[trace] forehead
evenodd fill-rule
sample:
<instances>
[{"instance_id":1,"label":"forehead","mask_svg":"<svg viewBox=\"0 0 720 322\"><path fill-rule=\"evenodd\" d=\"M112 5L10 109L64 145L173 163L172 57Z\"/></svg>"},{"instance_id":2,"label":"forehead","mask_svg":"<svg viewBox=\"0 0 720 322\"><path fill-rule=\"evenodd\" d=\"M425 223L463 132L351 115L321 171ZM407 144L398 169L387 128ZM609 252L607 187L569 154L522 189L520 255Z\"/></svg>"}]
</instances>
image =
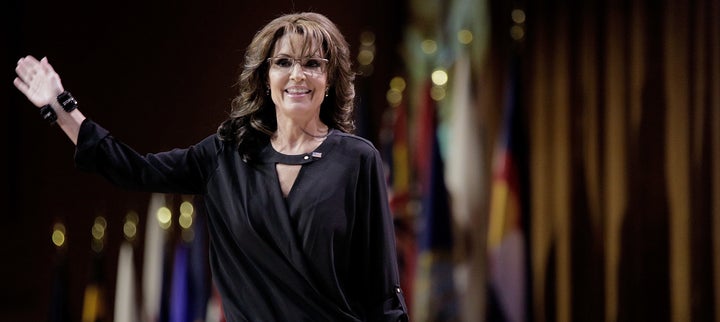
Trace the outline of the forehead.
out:
<instances>
[{"instance_id":1,"label":"forehead","mask_svg":"<svg viewBox=\"0 0 720 322\"><path fill-rule=\"evenodd\" d=\"M313 56L323 56L322 48L317 40L305 34L293 33L288 33L278 38L275 44L273 52L273 56L281 54L306 57Z\"/></svg>"}]
</instances>

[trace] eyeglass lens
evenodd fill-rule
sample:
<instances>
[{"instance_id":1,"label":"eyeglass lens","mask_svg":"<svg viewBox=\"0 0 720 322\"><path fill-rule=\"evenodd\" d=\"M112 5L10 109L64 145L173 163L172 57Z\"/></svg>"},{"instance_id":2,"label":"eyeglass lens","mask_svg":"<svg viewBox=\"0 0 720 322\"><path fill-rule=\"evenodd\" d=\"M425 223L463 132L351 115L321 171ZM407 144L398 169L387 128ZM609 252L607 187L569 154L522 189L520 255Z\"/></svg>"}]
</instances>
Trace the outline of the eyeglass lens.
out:
<instances>
[{"instance_id":1,"label":"eyeglass lens","mask_svg":"<svg viewBox=\"0 0 720 322\"><path fill-rule=\"evenodd\" d=\"M302 70L306 72L317 73L322 73L327 63L327 60L322 58L308 57L310 58L301 58L277 57L273 57L268 60L272 63L272 66L281 70L289 70L293 67L296 62L300 64Z\"/></svg>"}]
</instances>

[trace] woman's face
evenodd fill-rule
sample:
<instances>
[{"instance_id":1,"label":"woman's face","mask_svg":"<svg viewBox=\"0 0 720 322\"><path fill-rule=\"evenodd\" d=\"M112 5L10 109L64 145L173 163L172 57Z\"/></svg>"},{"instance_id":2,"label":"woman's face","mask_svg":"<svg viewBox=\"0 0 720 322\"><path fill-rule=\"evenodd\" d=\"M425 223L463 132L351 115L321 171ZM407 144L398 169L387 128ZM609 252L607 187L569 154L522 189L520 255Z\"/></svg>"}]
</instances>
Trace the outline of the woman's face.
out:
<instances>
[{"instance_id":1,"label":"woman's face","mask_svg":"<svg viewBox=\"0 0 720 322\"><path fill-rule=\"evenodd\" d=\"M274 51L269 62L269 84L272 100L276 107L276 111L292 117L306 117L314 114L319 115L320 107L325 95L327 84L327 61L322 58L322 52L318 49L307 57L302 55L303 43L303 36L296 34L286 34L277 41Z\"/></svg>"}]
</instances>

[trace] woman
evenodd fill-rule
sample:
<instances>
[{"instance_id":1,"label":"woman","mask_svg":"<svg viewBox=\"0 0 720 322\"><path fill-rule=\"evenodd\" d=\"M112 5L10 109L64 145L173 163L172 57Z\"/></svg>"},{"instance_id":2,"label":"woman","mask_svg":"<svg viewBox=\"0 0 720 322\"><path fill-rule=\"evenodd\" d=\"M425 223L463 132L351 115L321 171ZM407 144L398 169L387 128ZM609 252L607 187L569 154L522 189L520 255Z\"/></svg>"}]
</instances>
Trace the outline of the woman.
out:
<instances>
[{"instance_id":1,"label":"woman","mask_svg":"<svg viewBox=\"0 0 720 322\"><path fill-rule=\"evenodd\" d=\"M370 142L350 134L354 92L348 45L335 25L324 16L314 13L283 15L268 24L256 34L246 53L244 67L239 79L240 94L234 99L230 118L221 124L217 133L188 148L153 154L140 155L111 136L106 130L83 116L74 100L63 88L59 77L45 58L39 61L30 56L20 59L14 84L51 121L55 120L76 146L75 162L80 169L98 173L121 187L162 192L203 195L209 216L210 260L214 280L222 296L225 313L229 321L407 321L407 315L398 277L392 221L388 206L380 157Z\"/></svg>"}]
</instances>

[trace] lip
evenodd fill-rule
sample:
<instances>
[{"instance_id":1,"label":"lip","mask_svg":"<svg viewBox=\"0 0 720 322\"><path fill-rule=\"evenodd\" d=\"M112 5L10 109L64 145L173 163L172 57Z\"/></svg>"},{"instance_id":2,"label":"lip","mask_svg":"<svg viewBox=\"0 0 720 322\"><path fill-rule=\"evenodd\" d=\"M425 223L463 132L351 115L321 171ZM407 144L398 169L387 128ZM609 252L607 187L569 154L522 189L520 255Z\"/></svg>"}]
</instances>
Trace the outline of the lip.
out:
<instances>
[{"instance_id":1,"label":"lip","mask_svg":"<svg viewBox=\"0 0 720 322\"><path fill-rule=\"evenodd\" d=\"M284 92L289 95L294 96L298 96L307 95L311 93L313 91L309 89L310 88L299 86L293 86L291 87L285 88Z\"/></svg>"}]
</instances>

